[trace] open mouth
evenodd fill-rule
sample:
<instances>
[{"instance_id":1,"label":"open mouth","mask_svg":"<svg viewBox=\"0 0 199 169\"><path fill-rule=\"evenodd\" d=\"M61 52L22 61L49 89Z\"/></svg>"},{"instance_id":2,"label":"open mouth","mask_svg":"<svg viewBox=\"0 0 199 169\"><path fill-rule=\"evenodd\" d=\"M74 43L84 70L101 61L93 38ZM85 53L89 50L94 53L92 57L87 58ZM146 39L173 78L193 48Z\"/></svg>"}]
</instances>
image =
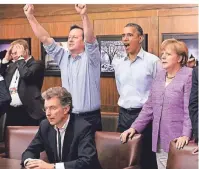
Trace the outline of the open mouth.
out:
<instances>
[{"instance_id":1,"label":"open mouth","mask_svg":"<svg viewBox=\"0 0 199 169\"><path fill-rule=\"evenodd\" d=\"M128 43L124 43L124 46L127 47L131 44Z\"/></svg>"}]
</instances>

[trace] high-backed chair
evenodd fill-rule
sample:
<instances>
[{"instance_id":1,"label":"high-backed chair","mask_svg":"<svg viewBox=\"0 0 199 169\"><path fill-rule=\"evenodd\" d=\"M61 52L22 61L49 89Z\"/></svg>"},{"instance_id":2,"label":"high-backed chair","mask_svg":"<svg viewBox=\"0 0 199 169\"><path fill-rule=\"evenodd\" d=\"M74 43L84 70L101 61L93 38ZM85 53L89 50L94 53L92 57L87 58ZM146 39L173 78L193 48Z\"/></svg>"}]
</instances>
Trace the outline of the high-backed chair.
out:
<instances>
[{"instance_id":1,"label":"high-backed chair","mask_svg":"<svg viewBox=\"0 0 199 169\"><path fill-rule=\"evenodd\" d=\"M98 155L99 160L101 165L103 169L138 169L139 167L139 163L141 143L141 135L135 135L132 140L125 144L121 144L120 139L120 133L112 132L96 132L95 138ZM7 127L6 136L6 150L7 148L6 157L9 158L21 160L21 156L25 149L26 149L38 130L38 126L9 126ZM46 153L42 152L41 159L47 161Z\"/></svg>"},{"instance_id":2,"label":"high-backed chair","mask_svg":"<svg viewBox=\"0 0 199 169\"><path fill-rule=\"evenodd\" d=\"M170 144L169 152L168 157L167 165L167 169L198 169L198 155L192 153L195 147L196 149L197 145L197 144L192 141L182 149L180 150L176 149L174 140Z\"/></svg>"},{"instance_id":3,"label":"high-backed chair","mask_svg":"<svg viewBox=\"0 0 199 169\"><path fill-rule=\"evenodd\" d=\"M139 134L135 135L132 140L130 140L126 143L125 144L121 144L120 137L120 133L114 132L96 132L95 138L98 155L99 160L101 165L103 169L135 169L140 168L140 160L141 140L141 135Z\"/></svg>"},{"instance_id":4,"label":"high-backed chair","mask_svg":"<svg viewBox=\"0 0 199 169\"><path fill-rule=\"evenodd\" d=\"M21 156L22 154L28 146L34 137L37 131L38 131L38 127L36 126L8 126L6 130L6 138L5 142L6 148L6 157L8 158L21 160Z\"/></svg>"}]
</instances>

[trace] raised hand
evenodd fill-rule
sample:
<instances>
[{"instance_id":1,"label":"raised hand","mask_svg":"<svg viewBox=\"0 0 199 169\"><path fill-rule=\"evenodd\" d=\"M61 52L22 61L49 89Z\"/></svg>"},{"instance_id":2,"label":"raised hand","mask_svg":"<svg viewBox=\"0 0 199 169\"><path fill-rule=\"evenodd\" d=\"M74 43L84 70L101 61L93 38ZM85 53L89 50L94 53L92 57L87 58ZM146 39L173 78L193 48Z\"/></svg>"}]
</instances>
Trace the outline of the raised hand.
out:
<instances>
[{"instance_id":1,"label":"raised hand","mask_svg":"<svg viewBox=\"0 0 199 169\"><path fill-rule=\"evenodd\" d=\"M13 54L12 57L14 60L18 60L19 57L23 57L27 54L23 46L24 45L17 44L15 45L14 45L12 50Z\"/></svg>"},{"instance_id":2,"label":"raised hand","mask_svg":"<svg viewBox=\"0 0 199 169\"><path fill-rule=\"evenodd\" d=\"M9 61L12 59L11 53L12 51L12 46L10 46L7 50L5 57L6 60Z\"/></svg>"},{"instance_id":3,"label":"raised hand","mask_svg":"<svg viewBox=\"0 0 199 169\"><path fill-rule=\"evenodd\" d=\"M75 8L77 12L81 15L85 15L87 13L87 9L85 4L75 4Z\"/></svg>"},{"instance_id":4,"label":"raised hand","mask_svg":"<svg viewBox=\"0 0 199 169\"><path fill-rule=\"evenodd\" d=\"M23 9L26 16L29 16L34 14L34 6L31 4L26 4Z\"/></svg>"}]
</instances>

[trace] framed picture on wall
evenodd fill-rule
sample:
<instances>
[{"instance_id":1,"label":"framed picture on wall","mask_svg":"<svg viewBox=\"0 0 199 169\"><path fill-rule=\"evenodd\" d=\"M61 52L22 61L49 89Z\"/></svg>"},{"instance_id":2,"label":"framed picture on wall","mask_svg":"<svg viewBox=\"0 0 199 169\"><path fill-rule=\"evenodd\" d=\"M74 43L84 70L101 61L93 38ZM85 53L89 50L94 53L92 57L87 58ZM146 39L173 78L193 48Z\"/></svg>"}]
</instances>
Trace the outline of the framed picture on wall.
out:
<instances>
[{"instance_id":1,"label":"framed picture on wall","mask_svg":"<svg viewBox=\"0 0 199 169\"><path fill-rule=\"evenodd\" d=\"M0 59L3 59L6 53L8 48L9 48L11 43L16 40L18 39L1 39L0 40ZM19 39L23 39L27 41L29 46L30 53L31 55L31 38L19 38Z\"/></svg>"},{"instance_id":2,"label":"framed picture on wall","mask_svg":"<svg viewBox=\"0 0 199 169\"><path fill-rule=\"evenodd\" d=\"M122 42L122 36L120 35L99 35L101 36L97 36L97 39L100 47L101 59L101 77L114 77L114 65L117 65L126 55L126 51L124 46ZM144 50L148 51L148 36L146 33L144 36L144 39L142 43L142 46Z\"/></svg>"},{"instance_id":3,"label":"framed picture on wall","mask_svg":"<svg viewBox=\"0 0 199 169\"><path fill-rule=\"evenodd\" d=\"M199 58L198 53L199 55L198 50L198 36L197 32L196 34L180 34L164 33L166 34L162 34L162 41L164 41L164 40L173 38L179 40L183 41L187 46L188 48L188 57L191 58L193 57L198 61Z\"/></svg>"},{"instance_id":4,"label":"framed picture on wall","mask_svg":"<svg viewBox=\"0 0 199 169\"><path fill-rule=\"evenodd\" d=\"M53 59L50 55L48 55L44 48L42 43L40 44L41 46L41 59L44 61L45 65L45 75L48 76L61 76L60 70L58 65ZM56 42L57 43L62 47L67 50L67 43L68 37L53 37L53 38Z\"/></svg>"}]
</instances>

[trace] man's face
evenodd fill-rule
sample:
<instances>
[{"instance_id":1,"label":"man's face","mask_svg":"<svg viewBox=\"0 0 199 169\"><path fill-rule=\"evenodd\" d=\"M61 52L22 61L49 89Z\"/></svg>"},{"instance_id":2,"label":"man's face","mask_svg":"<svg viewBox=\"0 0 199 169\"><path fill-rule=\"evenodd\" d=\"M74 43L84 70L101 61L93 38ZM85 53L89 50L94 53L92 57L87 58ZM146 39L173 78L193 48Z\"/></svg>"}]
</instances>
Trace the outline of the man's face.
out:
<instances>
[{"instance_id":1,"label":"man's face","mask_svg":"<svg viewBox=\"0 0 199 169\"><path fill-rule=\"evenodd\" d=\"M20 44L15 44L14 46L13 44L11 51L10 50L10 55L11 55L13 60L17 61L20 56L24 57L24 59L27 59L29 57L28 50L29 49L24 49L24 46Z\"/></svg>"},{"instance_id":2,"label":"man's face","mask_svg":"<svg viewBox=\"0 0 199 169\"><path fill-rule=\"evenodd\" d=\"M53 97L53 98L46 100L45 101L44 105L46 112L46 116L48 120L51 125L56 125L58 127L62 127L66 121L66 120L68 117L68 113L70 109L70 107L68 106L64 107L60 104L60 100L56 97Z\"/></svg>"},{"instance_id":3,"label":"man's face","mask_svg":"<svg viewBox=\"0 0 199 169\"><path fill-rule=\"evenodd\" d=\"M122 41L125 46L126 52L129 53L134 54L138 52L140 48L142 40L142 36L140 36L136 28L132 27L124 27L124 31L122 35Z\"/></svg>"},{"instance_id":4,"label":"man's face","mask_svg":"<svg viewBox=\"0 0 199 169\"><path fill-rule=\"evenodd\" d=\"M10 53L12 57L13 60L17 61L19 57L17 53L17 49L15 45L14 45L11 50L11 53Z\"/></svg>"},{"instance_id":5,"label":"man's face","mask_svg":"<svg viewBox=\"0 0 199 169\"><path fill-rule=\"evenodd\" d=\"M79 53L79 50L81 53L83 49L84 51L84 45L83 36L82 38L83 31L80 29L75 29L77 28L73 29L72 29L69 34L68 41L68 43L67 43L69 51L72 53L74 52L75 53Z\"/></svg>"}]
</instances>

